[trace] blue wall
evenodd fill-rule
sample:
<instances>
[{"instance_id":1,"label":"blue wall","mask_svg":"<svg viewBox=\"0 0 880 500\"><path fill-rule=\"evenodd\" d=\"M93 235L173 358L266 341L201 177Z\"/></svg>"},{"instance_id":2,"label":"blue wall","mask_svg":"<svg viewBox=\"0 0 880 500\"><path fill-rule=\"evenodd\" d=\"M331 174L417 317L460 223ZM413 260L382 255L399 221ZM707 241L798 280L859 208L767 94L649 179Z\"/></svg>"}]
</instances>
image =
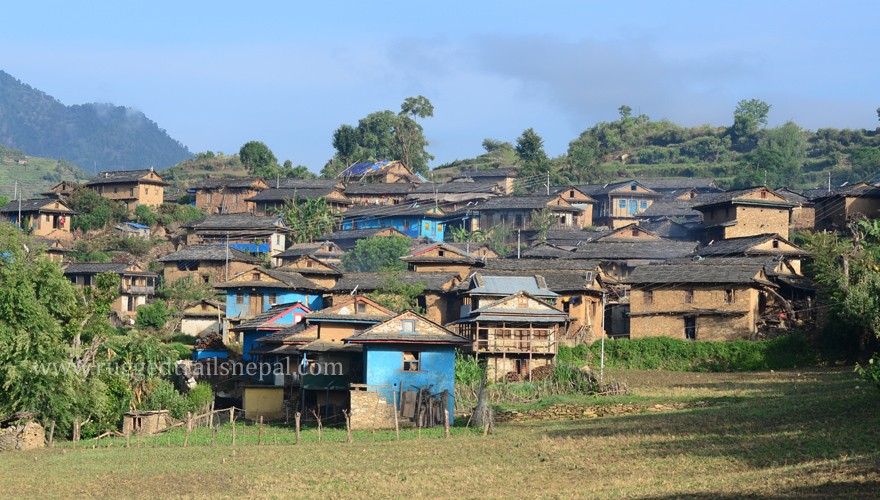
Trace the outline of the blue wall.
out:
<instances>
[{"instance_id":1,"label":"blue wall","mask_svg":"<svg viewBox=\"0 0 880 500\"><path fill-rule=\"evenodd\" d=\"M365 378L366 385L388 385L389 389L379 389L380 394L390 404L393 400L392 392L398 392L402 386L404 391L425 388L435 394L447 389L449 393L448 406L451 423L454 415L454 386L455 352L454 346L425 345L414 345L410 346L390 345L364 344ZM421 351L419 372L403 371L403 351Z\"/></svg>"},{"instance_id":2,"label":"blue wall","mask_svg":"<svg viewBox=\"0 0 880 500\"><path fill-rule=\"evenodd\" d=\"M356 229L386 228L390 227L396 229L413 238L426 238L432 241L439 242L443 241L445 226L441 220L425 218L418 216L400 216L398 217L386 217L374 219L358 219ZM353 222L350 218L342 222L342 230L348 230L355 229Z\"/></svg>"},{"instance_id":3,"label":"blue wall","mask_svg":"<svg viewBox=\"0 0 880 500\"><path fill-rule=\"evenodd\" d=\"M289 304L301 302L314 312L323 308L323 300L321 295L310 295L303 292L282 289L260 288L252 290L247 286L247 290L235 289L226 289L226 311L227 317L233 318L238 316L247 317L250 313L250 294L259 294L263 296L263 307L261 313L266 311L272 306L269 303L269 295L273 293L276 294L276 304ZM237 295L242 295L243 299L241 304L236 304L236 299Z\"/></svg>"}]
</instances>

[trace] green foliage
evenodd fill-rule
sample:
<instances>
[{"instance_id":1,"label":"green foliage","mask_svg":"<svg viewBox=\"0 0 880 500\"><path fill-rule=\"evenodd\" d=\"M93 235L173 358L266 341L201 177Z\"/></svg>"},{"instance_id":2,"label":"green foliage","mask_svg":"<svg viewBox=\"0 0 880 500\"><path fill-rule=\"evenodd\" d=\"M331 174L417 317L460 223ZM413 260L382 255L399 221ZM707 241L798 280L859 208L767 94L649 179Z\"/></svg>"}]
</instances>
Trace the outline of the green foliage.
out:
<instances>
[{"instance_id":1,"label":"green foliage","mask_svg":"<svg viewBox=\"0 0 880 500\"><path fill-rule=\"evenodd\" d=\"M409 247L410 239L403 236L393 236L389 237L374 237L358 240L355 247L344 254L342 258L343 265L348 272L367 272L400 271L406 270L406 264L400 258L409 253Z\"/></svg>"},{"instance_id":2,"label":"green foliage","mask_svg":"<svg viewBox=\"0 0 880 500\"><path fill-rule=\"evenodd\" d=\"M818 351L810 345L804 335L796 333L765 341L697 342L663 337L639 339L618 339L605 341L605 365L609 367L651 370L694 371L748 371L793 368L814 365L818 360ZM573 348L560 345L558 359L562 363L585 364L594 367L599 365L601 342L596 342L591 345L583 344Z\"/></svg>"},{"instance_id":3,"label":"green foliage","mask_svg":"<svg viewBox=\"0 0 880 500\"><path fill-rule=\"evenodd\" d=\"M158 215L150 206L144 205L138 205L134 211L135 221L141 224L149 226L155 226L158 220Z\"/></svg>"},{"instance_id":4,"label":"green foliage","mask_svg":"<svg viewBox=\"0 0 880 500\"><path fill-rule=\"evenodd\" d=\"M153 242L149 239L138 236L120 235L113 238L107 247L107 250L117 251L129 253L139 258L145 257L153 247Z\"/></svg>"},{"instance_id":5,"label":"green foliage","mask_svg":"<svg viewBox=\"0 0 880 500\"><path fill-rule=\"evenodd\" d=\"M136 324L139 328L147 328L157 330L164 328L170 316L171 312L164 301L160 299L156 301L152 304L141 306L137 309Z\"/></svg>"},{"instance_id":6,"label":"green foliage","mask_svg":"<svg viewBox=\"0 0 880 500\"><path fill-rule=\"evenodd\" d=\"M211 299L215 297L215 289L211 286L201 280L195 279L191 276L188 276L178 279L170 283L165 282L158 288L156 293L158 297L164 300L166 304L172 312L180 312L187 304L207 299Z\"/></svg>"},{"instance_id":7,"label":"green foliage","mask_svg":"<svg viewBox=\"0 0 880 500\"><path fill-rule=\"evenodd\" d=\"M545 172L547 169L548 158L544 150L543 139L531 128L524 131L517 140L515 150L521 164L519 171L520 177L528 177Z\"/></svg>"},{"instance_id":8,"label":"green foliage","mask_svg":"<svg viewBox=\"0 0 880 500\"><path fill-rule=\"evenodd\" d=\"M509 241L513 232L512 226L509 224L498 224L491 229L487 234L485 240L486 244L495 252L500 256L507 256L515 247L509 244Z\"/></svg>"},{"instance_id":9,"label":"green foliage","mask_svg":"<svg viewBox=\"0 0 880 500\"><path fill-rule=\"evenodd\" d=\"M127 210L124 204L106 199L94 191L83 187L73 191L68 205L77 213L72 217L72 225L74 229L80 229L84 231L103 228L109 225L119 223L127 217Z\"/></svg>"},{"instance_id":10,"label":"green foliage","mask_svg":"<svg viewBox=\"0 0 880 500\"><path fill-rule=\"evenodd\" d=\"M380 287L367 295L371 299L396 312L402 312L408 310L412 310L419 313L425 313L424 307L419 306L419 297L423 294L425 287L424 283L407 283L399 279L399 273L395 272L388 272L385 277Z\"/></svg>"},{"instance_id":11,"label":"green foliage","mask_svg":"<svg viewBox=\"0 0 880 500\"><path fill-rule=\"evenodd\" d=\"M50 96L23 83L0 70L0 109L5 110L0 117L0 128L3 132L0 143L13 144L33 156L53 158L64 158L77 165L85 166L89 169L108 170L118 169L119 165L138 165L162 168L176 163L192 155L188 150L142 113L130 108L97 103L67 106Z\"/></svg>"},{"instance_id":12,"label":"green foliage","mask_svg":"<svg viewBox=\"0 0 880 500\"><path fill-rule=\"evenodd\" d=\"M455 384L466 384L471 385L480 383L482 379L482 375L485 367L478 361L476 357L469 355L463 355L460 351L456 351L455 358Z\"/></svg>"},{"instance_id":13,"label":"green foliage","mask_svg":"<svg viewBox=\"0 0 880 500\"><path fill-rule=\"evenodd\" d=\"M540 244L546 242L548 232L557 222L556 216L555 216L548 206L539 210L534 210L531 212L530 223L530 227L537 232L537 240Z\"/></svg>"},{"instance_id":14,"label":"green foliage","mask_svg":"<svg viewBox=\"0 0 880 500\"><path fill-rule=\"evenodd\" d=\"M178 360L187 360L192 358L192 349L185 344L178 342L173 342L166 345L172 351Z\"/></svg>"},{"instance_id":15,"label":"green foliage","mask_svg":"<svg viewBox=\"0 0 880 500\"><path fill-rule=\"evenodd\" d=\"M468 242L475 242L477 243L485 241L486 235L482 230L469 231L465 226L454 226L449 229L453 242L461 243Z\"/></svg>"},{"instance_id":16,"label":"green foliage","mask_svg":"<svg viewBox=\"0 0 880 500\"><path fill-rule=\"evenodd\" d=\"M767 118L772 105L769 104L761 100L752 98L752 99L739 101L733 116L743 116L756 125L765 126L767 125Z\"/></svg>"},{"instance_id":17,"label":"green foliage","mask_svg":"<svg viewBox=\"0 0 880 500\"><path fill-rule=\"evenodd\" d=\"M304 243L311 242L336 228L341 217L336 210L329 205L326 199L322 197L301 200L295 197L284 201L285 205L276 212L282 219L286 226L292 233L290 237L293 243Z\"/></svg>"},{"instance_id":18,"label":"green foliage","mask_svg":"<svg viewBox=\"0 0 880 500\"><path fill-rule=\"evenodd\" d=\"M871 357L865 365L860 364L856 364L855 371L859 376L873 385L880 391L880 357L876 354Z\"/></svg>"}]
</instances>

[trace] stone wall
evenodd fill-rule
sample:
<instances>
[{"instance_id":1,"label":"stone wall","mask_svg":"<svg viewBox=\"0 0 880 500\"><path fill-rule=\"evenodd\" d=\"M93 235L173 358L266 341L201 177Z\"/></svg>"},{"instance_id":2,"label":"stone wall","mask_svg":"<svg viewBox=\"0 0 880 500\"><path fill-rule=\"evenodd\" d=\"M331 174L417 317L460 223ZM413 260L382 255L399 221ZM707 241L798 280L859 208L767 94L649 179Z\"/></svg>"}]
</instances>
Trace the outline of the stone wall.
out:
<instances>
[{"instance_id":1,"label":"stone wall","mask_svg":"<svg viewBox=\"0 0 880 500\"><path fill-rule=\"evenodd\" d=\"M363 390L352 390L350 393L350 402L351 414L350 418L351 428L355 430L392 429L395 427L395 409L392 403L387 401L381 397L379 392Z\"/></svg>"},{"instance_id":2,"label":"stone wall","mask_svg":"<svg viewBox=\"0 0 880 500\"><path fill-rule=\"evenodd\" d=\"M696 340L726 340L748 339L755 330L755 317L757 310L759 292L755 289L741 285L728 287L720 286L712 288L706 287L693 287L693 303L687 303L684 298L688 289L679 287L655 290L650 303L646 303L645 290L631 289L630 314L630 338L667 337L685 339L685 317L696 316ZM726 303L726 292L733 289L734 294L732 303ZM709 310L728 314L709 314Z\"/></svg>"},{"instance_id":3,"label":"stone wall","mask_svg":"<svg viewBox=\"0 0 880 500\"><path fill-rule=\"evenodd\" d=\"M789 216L790 210L786 208L777 208L742 206L736 206L736 224L730 227L726 227L724 233L725 238L741 237L775 233L787 239L789 232Z\"/></svg>"}]
</instances>

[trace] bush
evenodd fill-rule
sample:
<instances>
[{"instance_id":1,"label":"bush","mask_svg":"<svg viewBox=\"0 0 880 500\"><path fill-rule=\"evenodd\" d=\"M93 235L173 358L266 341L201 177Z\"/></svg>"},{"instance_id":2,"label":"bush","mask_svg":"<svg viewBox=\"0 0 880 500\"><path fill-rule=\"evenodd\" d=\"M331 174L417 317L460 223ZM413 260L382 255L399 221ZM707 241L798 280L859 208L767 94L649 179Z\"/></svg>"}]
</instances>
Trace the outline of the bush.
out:
<instances>
[{"instance_id":1,"label":"bush","mask_svg":"<svg viewBox=\"0 0 880 500\"><path fill-rule=\"evenodd\" d=\"M190 347L180 342L173 342L166 345L175 353L176 359L181 360L187 360L192 358L192 351Z\"/></svg>"},{"instance_id":2,"label":"bush","mask_svg":"<svg viewBox=\"0 0 880 500\"><path fill-rule=\"evenodd\" d=\"M880 389L880 357L876 354L870 359L869 359L866 365L857 364L855 370L860 377L872 384L878 389Z\"/></svg>"},{"instance_id":3,"label":"bush","mask_svg":"<svg viewBox=\"0 0 880 500\"><path fill-rule=\"evenodd\" d=\"M455 363L455 384L479 384L482 379L483 367L474 356L466 355L456 352Z\"/></svg>"},{"instance_id":4,"label":"bush","mask_svg":"<svg viewBox=\"0 0 880 500\"><path fill-rule=\"evenodd\" d=\"M138 328L150 328L158 330L163 328L167 322L170 316L170 311L163 300L158 300L152 304L142 306L137 309L136 324Z\"/></svg>"},{"instance_id":5,"label":"bush","mask_svg":"<svg viewBox=\"0 0 880 500\"><path fill-rule=\"evenodd\" d=\"M151 241L148 239L136 236L119 236L112 241L109 246L109 250L120 251L129 253L137 257L144 257L151 249L153 245Z\"/></svg>"},{"instance_id":6,"label":"bush","mask_svg":"<svg viewBox=\"0 0 880 500\"><path fill-rule=\"evenodd\" d=\"M167 410L172 418L180 420L186 418L187 412L197 413L206 409L213 399L213 393L210 384L203 382L198 383L187 395L181 394L172 383L166 380L158 380L148 394L145 400L143 410Z\"/></svg>"},{"instance_id":7,"label":"bush","mask_svg":"<svg viewBox=\"0 0 880 500\"><path fill-rule=\"evenodd\" d=\"M655 338L606 340L605 345L605 365L609 367L654 370L689 371L750 371L791 368L815 364L818 360L818 352L808 343L804 334L791 334L766 341L698 342L661 337ZM574 348L559 346L559 360L567 363L599 365L601 342L590 345L580 345Z\"/></svg>"}]
</instances>

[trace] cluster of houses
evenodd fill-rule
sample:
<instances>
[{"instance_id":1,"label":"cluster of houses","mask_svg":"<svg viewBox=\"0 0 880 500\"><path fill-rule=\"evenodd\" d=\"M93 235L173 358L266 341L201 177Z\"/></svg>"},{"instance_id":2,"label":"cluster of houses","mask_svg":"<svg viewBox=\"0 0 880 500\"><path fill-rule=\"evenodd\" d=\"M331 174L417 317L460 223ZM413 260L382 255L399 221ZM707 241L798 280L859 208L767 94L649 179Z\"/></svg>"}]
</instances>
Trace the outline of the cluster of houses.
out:
<instances>
[{"instance_id":1,"label":"cluster of houses","mask_svg":"<svg viewBox=\"0 0 880 500\"><path fill-rule=\"evenodd\" d=\"M205 179L189 187L195 205L209 215L179 228L177 250L159 257L165 283L184 278L210 283L225 300L195 302L182 312L182 331L199 336L220 335L226 344L240 344L243 360L263 366L284 366L282 372L241 377L230 393L240 394L249 417L278 417L293 407L334 414L350 409L354 427L384 426L398 416L425 423L427 407L452 411L455 352L463 352L485 361L492 379L528 379L536 368L553 363L559 346L593 342L603 336L637 338L660 336L696 340L757 339L794 328L808 328L818 321L815 288L801 272L807 252L792 242L789 235L802 230L841 230L852 215L875 216L880 208L880 187L864 184L804 192L763 187L724 191L708 178L626 180L602 185L549 186L517 177L516 169L466 170L447 183L432 183L393 161L359 163L330 180ZM73 213L63 200L72 187L63 182L39 199L7 204L0 213L15 222L26 217L34 234L46 239L62 260ZM116 313L133 318L138 306L151 301L160 276L134 264L68 263L64 272L75 284L88 286L99 272L114 271L123 278ZM345 272L341 257L362 238L400 236L411 239L410 253L402 257L409 271L396 274ZM322 198L341 214L338 229L312 242L289 244L290 231L275 211L289 201ZM133 207L162 204L165 182L152 170L103 173L85 187ZM371 293L388 287L389 280L420 285L417 311L395 312L370 298ZM510 230L509 250L503 255L476 236L503 226ZM213 349L193 355L201 361L225 355ZM451 234L470 235L465 241L451 242Z\"/></svg>"}]
</instances>

